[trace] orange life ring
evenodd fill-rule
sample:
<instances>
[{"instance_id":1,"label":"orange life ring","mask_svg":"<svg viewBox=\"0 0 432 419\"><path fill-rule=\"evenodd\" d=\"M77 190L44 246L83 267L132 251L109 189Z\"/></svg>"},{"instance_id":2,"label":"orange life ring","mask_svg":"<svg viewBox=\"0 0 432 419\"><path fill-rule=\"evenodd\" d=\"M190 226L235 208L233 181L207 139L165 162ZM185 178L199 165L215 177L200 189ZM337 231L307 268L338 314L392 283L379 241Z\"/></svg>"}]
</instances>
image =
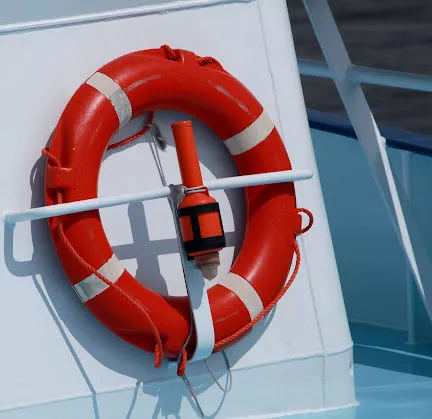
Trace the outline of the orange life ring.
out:
<instances>
[{"instance_id":1,"label":"orange life ring","mask_svg":"<svg viewBox=\"0 0 432 419\"><path fill-rule=\"evenodd\" d=\"M119 128L133 118L146 112L157 110L173 110L187 113L206 123L225 142L241 175L292 169L283 143L276 128L256 98L215 60L207 57L201 58L188 51L163 47L127 54L105 65L80 86L67 105L52 136L50 154L46 169L46 203L70 202L96 197L100 166L109 141ZM162 296L141 284L123 267L114 254L105 234L98 210L64 216L50 220L50 228L57 253L66 274L75 290L91 312L105 325L123 339L147 351L154 352L155 342L152 328L143 316L138 316L132 300L142 305L159 331L163 344L163 355L172 358L178 356L188 335L191 319L187 297ZM246 187L246 232L240 252L227 277L208 291L215 332L216 350L222 349L224 345L218 345L244 327L275 299L285 284L294 254L295 236L301 232L301 218L297 211L293 183ZM125 292L120 294L93 274L89 267L98 271ZM60 236L57 228L59 221L69 243L80 257L81 263L77 263L76 255ZM188 352L193 352L193 339L188 346Z\"/></svg>"}]
</instances>

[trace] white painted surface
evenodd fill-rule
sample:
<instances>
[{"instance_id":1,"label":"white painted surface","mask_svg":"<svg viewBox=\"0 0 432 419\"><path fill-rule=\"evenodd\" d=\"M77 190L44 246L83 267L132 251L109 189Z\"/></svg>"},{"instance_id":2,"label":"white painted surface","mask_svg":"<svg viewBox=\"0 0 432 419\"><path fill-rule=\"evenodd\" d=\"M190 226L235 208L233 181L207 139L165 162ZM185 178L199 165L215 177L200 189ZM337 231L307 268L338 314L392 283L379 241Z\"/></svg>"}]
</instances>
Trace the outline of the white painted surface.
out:
<instances>
[{"instance_id":1,"label":"white painted surface","mask_svg":"<svg viewBox=\"0 0 432 419\"><path fill-rule=\"evenodd\" d=\"M1 94L0 112L3 116L0 137L7 152L0 156L3 175L0 179L2 194L0 210L42 205L44 158L36 162L66 103L77 87L106 62L125 53L166 43L216 57L258 97L285 139L294 167L316 169L307 123L284 0L265 0L187 10L95 23L4 35L0 38L0 54L8 66L0 66ZM166 367L154 371L151 356L125 343L108 331L87 311L68 284L55 255L45 222L37 221L4 231L5 244L0 297L0 314L2 329L2 356L0 360L0 410L78 397L85 397L134 387L137 380L144 383L141 415L159 417L166 409L188 418L191 407L181 380L163 381L176 373ZM327 408L325 394L329 385L335 395L331 404L345 405L348 398L345 393L338 403L338 387L352 389L352 379L342 365L340 377L331 382L326 380L325 360L329 354L349 351L351 344L318 177L297 186L298 205L311 208L317 218L314 228L299 241L303 260L297 280L269 319L227 352L236 377L233 390L225 399L223 417ZM185 292L170 210L167 202L161 200L102 210L102 219L115 253L128 270L157 291L180 295ZM100 178L99 195L106 196L159 187L160 180L146 139L117 153L110 152L104 161ZM238 191L216 191L213 195L220 202L228 244L222 253L221 277L227 274L243 233L243 195ZM207 127L194 120L204 179L236 174L229 152ZM170 183L180 181L169 124L185 116L162 111L155 116L170 144L161 159ZM202 374L203 385L197 390L203 397L204 408L215 404L215 385L204 391L212 383L201 364L191 366L189 375ZM109 416L113 406L126 412L131 405L129 392L124 403L117 391L114 402L101 402L99 409ZM135 121L124 127L124 133L135 131L140 124ZM224 371L223 363L216 356L213 369ZM258 392L263 396L252 403L250 395ZM95 403L76 403L90 410Z\"/></svg>"},{"instance_id":2,"label":"white painted surface","mask_svg":"<svg viewBox=\"0 0 432 419\"><path fill-rule=\"evenodd\" d=\"M318 174L307 184L295 184L299 207L304 206L312 211L315 215L315 221L313 229L302 239L307 252L303 257L303 264L307 266L312 295L320 330L320 341L325 351L337 352L346 345L349 332L345 314L345 309L340 289L337 268L334 262L334 255L321 188L308 126L299 76L292 76L298 72L297 64L290 26L286 24L286 16L270 1L263 0L259 3L261 7L262 21L265 27L265 42L270 68L280 124L281 133L285 141L293 163L293 168L300 168L306 162ZM281 47L281 39L287 40L286 46Z\"/></svg>"},{"instance_id":3,"label":"white painted surface","mask_svg":"<svg viewBox=\"0 0 432 419\"><path fill-rule=\"evenodd\" d=\"M103 21L119 17L133 17L165 11L178 10L185 10L195 7L202 7L235 3L249 2L254 0L94 0L90 2L83 0L78 0L71 2L64 0L40 0L36 3L25 0L17 0L13 2L0 2L0 33L10 33L24 30L56 27L75 24L83 22L92 22Z\"/></svg>"},{"instance_id":4,"label":"white painted surface","mask_svg":"<svg viewBox=\"0 0 432 419\"><path fill-rule=\"evenodd\" d=\"M318 412L328 409L355 406L352 386L340 387L341 395L335 389L340 383L349 381L349 364L353 352L349 351L331 356L328 375L339 384L328 383L330 392L323 393L321 378L315 371L322 367L323 358L317 357L300 359L295 362L286 362L249 369L233 371L234 385L242 390L241 394L234 397L230 394L225 398L216 385L210 386L203 376L193 378L192 384L200 389L200 399L208 416L220 418L255 419L286 417L306 411ZM197 418L196 411L186 388L180 379L166 381L157 385L142 385L136 381L130 388L114 392L108 392L92 396L24 409L0 413L0 419L26 419L30 418L61 419L112 419L125 418L129 419L158 418ZM346 415L338 414L338 418L355 419L354 409L346 409ZM226 375L218 378L223 386L226 382ZM335 396L337 400L337 406L333 405ZM258 409L267 413L257 414ZM273 390L263 392L263 388ZM296 419L301 419L303 416L295 416ZM288 376L296 379L287 380Z\"/></svg>"}]
</instances>

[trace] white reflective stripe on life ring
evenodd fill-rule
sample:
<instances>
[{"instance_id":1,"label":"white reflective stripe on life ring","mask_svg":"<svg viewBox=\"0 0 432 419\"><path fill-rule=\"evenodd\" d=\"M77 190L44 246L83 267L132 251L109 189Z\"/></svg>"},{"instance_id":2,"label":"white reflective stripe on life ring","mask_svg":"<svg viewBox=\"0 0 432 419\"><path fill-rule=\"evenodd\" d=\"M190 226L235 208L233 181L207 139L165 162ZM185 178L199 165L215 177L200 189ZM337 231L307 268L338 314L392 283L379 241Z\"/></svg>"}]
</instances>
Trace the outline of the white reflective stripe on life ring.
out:
<instances>
[{"instance_id":1,"label":"white reflective stripe on life ring","mask_svg":"<svg viewBox=\"0 0 432 419\"><path fill-rule=\"evenodd\" d=\"M123 90L116 82L106 75L96 71L86 82L86 83L96 89L108 99L110 100L117 114L119 121L119 127L128 122L132 116L132 107L129 99Z\"/></svg>"},{"instance_id":2,"label":"white reflective stripe on life ring","mask_svg":"<svg viewBox=\"0 0 432 419\"><path fill-rule=\"evenodd\" d=\"M234 293L243 303L248 311L252 320L264 309L262 301L259 295L253 286L246 279L239 275L231 272L229 272L225 278L218 284L228 289Z\"/></svg>"},{"instance_id":3,"label":"white reflective stripe on life ring","mask_svg":"<svg viewBox=\"0 0 432 419\"><path fill-rule=\"evenodd\" d=\"M273 122L264 110L259 117L250 125L246 129L224 141L225 144L232 155L239 155L253 148L266 139L275 127Z\"/></svg>"},{"instance_id":4,"label":"white reflective stripe on life ring","mask_svg":"<svg viewBox=\"0 0 432 419\"><path fill-rule=\"evenodd\" d=\"M83 303L93 298L109 288L109 286L94 274L92 274L73 286L73 288ZM125 270L125 269L114 254L107 261L107 262L98 269L98 272L112 282L116 282L121 276Z\"/></svg>"}]
</instances>

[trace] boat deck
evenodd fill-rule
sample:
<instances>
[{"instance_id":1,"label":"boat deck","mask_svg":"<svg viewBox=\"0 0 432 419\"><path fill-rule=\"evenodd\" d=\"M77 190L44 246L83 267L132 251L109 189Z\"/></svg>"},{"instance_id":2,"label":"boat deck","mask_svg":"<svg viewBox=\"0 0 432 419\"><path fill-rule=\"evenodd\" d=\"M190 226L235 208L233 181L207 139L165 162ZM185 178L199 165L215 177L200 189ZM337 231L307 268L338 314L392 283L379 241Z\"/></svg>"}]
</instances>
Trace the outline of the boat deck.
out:
<instances>
[{"instance_id":1,"label":"boat deck","mask_svg":"<svg viewBox=\"0 0 432 419\"><path fill-rule=\"evenodd\" d=\"M392 330L384 328L352 323L351 331L354 342L354 370L356 386L356 395L360 405L349 412L345 410L338 410L312 414L295 416L304 419L408 419L424 419L432 417L432 344L421 344L413 345L407 344L407 332Z\"/></svg>"},{"instance_id":2,"label":"boat deck","mask_svg":"<svg viewBox=\"0 0 432 419\"><path fill-rule=\"evenodd\" d=\"M356 393L359 406L355 408L327 411L310 414L292 415L286 417L292 419L422 419L431 418L432 412L432 344L411 345L407 344L407 333L389 329L354 323L350 326L354 342L354 370L356 385ZM66 418L113 419L118 417L129 419L142 417L142 407L139 398L139 385L133 389L129 389L99 396L95 398L79 398L0 413L0 419L49 418L59 417ZM174 412L168 412L163 409L154 412L153 418L164 417L177 417ZM118 406L123 405L125 400L129 400L130 407L128 412L120 412Z\"/></svg>"}]
</instances>

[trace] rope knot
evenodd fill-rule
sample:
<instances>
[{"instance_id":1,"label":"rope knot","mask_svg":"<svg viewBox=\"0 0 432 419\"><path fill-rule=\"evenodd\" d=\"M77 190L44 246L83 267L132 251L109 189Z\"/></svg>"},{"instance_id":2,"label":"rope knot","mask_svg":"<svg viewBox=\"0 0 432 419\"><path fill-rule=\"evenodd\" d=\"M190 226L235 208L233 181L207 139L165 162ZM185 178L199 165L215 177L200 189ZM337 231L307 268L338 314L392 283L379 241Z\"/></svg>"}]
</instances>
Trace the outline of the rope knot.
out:
<instances>
[{"instance_id":1,"label":"rope knot","mask_svg":"<svg viewBox=\"0 0 432 419\"><path fill-rule=\"evenodd\" d=\"M48 161L54 166L59 167L61 167L60 161L59 160L55 155L51 153L48 147L46 147L41 150L41 152L42 154L47 157Z\"/></svg>"},{"instance_id":2,"label":"rope knot","mask_svg":"<svg viewBox=\"0 0 432 419\"><path fill-rule=\"evenodd\" d=\"M178 61L180 58L180 53L176 50L172 48L168 45L165 44L161 46L161 49L163 49L167 59L173 61Z\"/></svg>"},{"instance_id":3,"label":"rope knot","mask_svg":"<svg viewBox=\"0 0 432 419\"><path fill-rule=\"evenodd\" d=\"M310 230L314 222L314 217L311 211L305 208L296 208L295 211L298 214L304 213L305 214L308 216L309 220L308 225L307 223L306 227L302 228L298 234L303 234Z\"/></svg>"},{"instance_id":4,"label":"rope knot","mask_svg":"<svg viewBox=\"0 0 432 419\"><path fill-rule=\"evenodd\" d=\"M223 67L219 61L212 57L207 56L196 59L199 66L206 66L212 64L216 65L221 69L223 69Z\"/></svg>"},{"instance_id":5,"label":"rope knot","mask_svg":"<svg viewBox=\"0 0 432 419\"><path fill-rule=\"evenodd\" d=\"M187 353L185 349L183 349L178 363L177 370L177 375L181 377L182 376L185 374L187 366Z\"/></svg>"}]
</instances>

